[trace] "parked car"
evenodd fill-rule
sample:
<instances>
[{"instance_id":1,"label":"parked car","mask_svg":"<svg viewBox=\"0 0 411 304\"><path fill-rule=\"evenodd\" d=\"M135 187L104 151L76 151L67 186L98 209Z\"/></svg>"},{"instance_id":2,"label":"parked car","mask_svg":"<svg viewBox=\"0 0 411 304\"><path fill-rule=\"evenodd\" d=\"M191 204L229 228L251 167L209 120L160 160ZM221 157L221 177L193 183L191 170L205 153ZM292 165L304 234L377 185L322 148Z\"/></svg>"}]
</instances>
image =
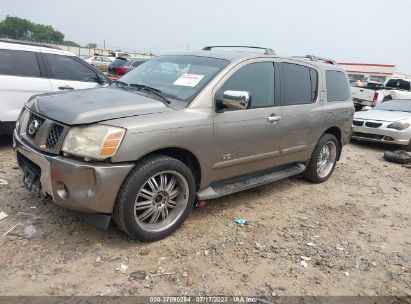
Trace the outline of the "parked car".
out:
<instances>
[{"instance_id":1,"label":"parked car","mask_svg":"<svg viewBox=\"0 0 411 304\"><path fill-rule=\"evenodd\" d=\"M369 82L366 86L362 87L352 87L352 97L357 111L360 111L363 107L368 106L373 107L378 104L385 101L395 99L411 99L411 87L410 89L411 80L403 79L391 79L384 85L377 82Z\"/></svg>"},{"instance_id":2,"label":"parked car","mask_svg":"<svg viewBox=\"0 0 411 304\"><path fill-rule=\"evenodd\" d=\"M353 131L352 138L360 140L378 142L401 145L405 147L408 151L411 151L411 100L391 100L383 103L379 104L369 111L364 111L356 112L353 122Z\"/></svg>"},{"instance_id":3,"label":"parked car","mask_svg":"<svg viewBox=\"0 0 411 304\"><path fill-rule=\"evenodd\" d=\"M298 174L315 183L324 182L330 177L341 154L343 146L349 141L354 110L347 77L343 69L332 61L312 56L301 58L276 56L272 50L266 49L264 53L215 51L209 46L202 51L156 57L127 74L110 87L35 98L29 101L21 114L14 138L16 155L27 188L38 187L60 206L86 212L97 213L96 218L109 219L112 214L116 223L129 235L142 241L156 241L174 232L186 219L196 200L208 200L255 187Z\"/></svg>"},{"instance_id":4,"label":"parked car","mask_svg":"<svg viewBox=\"0 0 411 304\"><path fill-rule=\"evenodd\" d=\"M136 67L147 61L149 59L143 58L128 58L118 57L109 65L108 72L108 76L112 79L118 79Z\"/></svg>"},{"instance_id":5,"label":"parked car","mask_svg":"<svg viewBox=\"0 0 411 304\"><path fill-rule=\"evenodd\" d=\"M48 45L9 40L0 40L0 134L11 134L18 116L26 101L33 95L48 92L55 92L67 90L92 88L99 87L109 84L112 81L95 68L91 66L83 60L70 53Z\"/></svg>"},{"instance_id":6,"label":"parked car","mask_svg":"<svg viewBox=\"0 0 411 304\"><path fill-rule=\"evenodd\" d=\"M108 57L102 56L91 56L84 58L85 61L99 69L99 70L107 73L109 65L113 62Z\"/></svg>"},{"instance_id":7,"label":"parked car","mask_svg":"<svg viewBox=\"0 0 411 304\"><path fill-rule=\"evenodd\" d=\"M114 58L120 57L123 58L129 58L131 57L129 53L118 51L113 52L111 54L113 59Z\"/></svg>"}]
</instances>

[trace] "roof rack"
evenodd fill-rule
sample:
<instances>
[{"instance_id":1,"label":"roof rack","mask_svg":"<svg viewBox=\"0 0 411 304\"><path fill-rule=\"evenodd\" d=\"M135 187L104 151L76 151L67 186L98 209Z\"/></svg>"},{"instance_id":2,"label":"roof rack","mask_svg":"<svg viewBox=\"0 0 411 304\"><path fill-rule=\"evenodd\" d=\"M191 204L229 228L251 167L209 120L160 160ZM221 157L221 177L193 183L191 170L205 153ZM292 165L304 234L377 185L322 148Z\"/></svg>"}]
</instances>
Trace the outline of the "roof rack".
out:
<instances>
[{"instance_id":1,"label":"roof rack","mask_svg":"<svg viewBox=\"0 0 411 304\"><path fill-rule=\"evenodd\" d=\"M270 48L259 47L253 46L207 46L202 49L204 51L211 51L212 48L244 48L255 49L259 49L264 50L264 54L267 55L275 55L275 51Z\"/></svg>"},{"instance_id":2,"label":"roof rack","mask_svg":"<svg viewBox=\"0 0 411 304\"><path fill-rule=\"evenodd\" d=\"M337 62L335 60L327 58L325 58L313 55L307 55L305 56L292 56L295 58L299 58L308 59L312 61L323 61L323 62L335 65L337 65Z\"/></svg>"},{"instance_id":3,"label":"roof rack","mask_svg":"<svg viewBox=\"0 0 411 304\"><path fill-rule=\"evenodd\" d=\"M43 47L53 49L62 50L58 47L53 45L36 42L26 41L10 39L11 38L2 38L1 37L0 42L10 43L14 43L17 44L34 46Z\"/></svg>"}]
</instances>

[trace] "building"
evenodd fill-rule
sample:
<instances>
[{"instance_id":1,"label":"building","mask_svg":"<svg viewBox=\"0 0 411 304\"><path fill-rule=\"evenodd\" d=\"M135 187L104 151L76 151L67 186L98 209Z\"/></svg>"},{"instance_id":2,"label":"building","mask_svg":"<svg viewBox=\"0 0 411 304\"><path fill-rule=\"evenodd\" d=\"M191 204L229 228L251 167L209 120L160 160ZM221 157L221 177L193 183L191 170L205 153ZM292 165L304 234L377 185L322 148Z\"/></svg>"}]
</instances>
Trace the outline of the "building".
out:
<instances>
[{"instance_id":1,"label":"building","mask_svg":"<svg viewBox=\"0 0 411 304\"><path fill-rule=\"evenodd\" d=\"M349 77L351 77L356 80L361 80L361 81L370 79L380 81L385 83L387 81L391 78L396 77L395 74L396 66L391 64L377 64L355 63L346 63L341 62L340 65L344 67Z\"/></svg>"}]
</instances>

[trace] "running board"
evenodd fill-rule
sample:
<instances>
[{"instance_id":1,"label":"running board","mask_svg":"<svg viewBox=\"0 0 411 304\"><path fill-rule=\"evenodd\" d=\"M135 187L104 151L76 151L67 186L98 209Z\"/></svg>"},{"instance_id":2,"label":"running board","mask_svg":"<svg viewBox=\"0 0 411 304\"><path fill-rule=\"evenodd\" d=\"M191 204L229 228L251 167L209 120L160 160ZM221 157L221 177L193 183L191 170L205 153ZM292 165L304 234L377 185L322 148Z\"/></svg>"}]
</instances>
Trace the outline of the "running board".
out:
<instances>
[{"instance_id":1,"label":"running board","mask_svg":"<svg viewBox=\"0 0 411 304\"><path fill-rule=\"evenodd\" d=\"M214 183L210 186L198 192L196 197L200 200L207 200L216 198L231 194L256 187L263 185L285 178L299 174L305 171L306 167L304 164L296 163L295 164L283 166L250 174L244 176L233 178L219 182Z\"/></svg>"}]
</instances>

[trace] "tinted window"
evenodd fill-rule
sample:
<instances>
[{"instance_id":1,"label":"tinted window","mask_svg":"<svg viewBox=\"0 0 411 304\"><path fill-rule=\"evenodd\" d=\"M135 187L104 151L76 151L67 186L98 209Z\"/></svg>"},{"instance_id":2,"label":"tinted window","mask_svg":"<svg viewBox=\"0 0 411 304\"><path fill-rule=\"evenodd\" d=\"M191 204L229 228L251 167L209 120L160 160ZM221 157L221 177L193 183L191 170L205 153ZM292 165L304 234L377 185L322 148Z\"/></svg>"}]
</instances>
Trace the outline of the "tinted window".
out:
<instances>
[{"instance_id":1,"label":"tinted window","mask_svg":"<svg viewBox=\"0 0 411 304\"><path fill-rule=\"evenodd\" d=\"M274 106L274 66L272 62L261 62L259 63L250 64L240 69L231 76L224 84L220 90L221 94L225 91L229 90L240 91L246 91L250 92L252 97L251 108Z\"/></svg>"},{"instance_id":2,"label":"tinted window","mask_svg":"<svg viewBox=\"0 0 411 304\"><path fill-rule=\"evenodd\" d=\"M295 64L283 63L282 66L282 81L283 99L284 105L289 105L306 104L310 103L314 101L317 93L317 80L318 76L316 71L305 66Z\"/></svg>"},{"instance_id":3,"label":"tinted window","mask_svg":"<svg viewBox=\"0 0 411 304\"><path fill-rule=\"evenodd\" d=\"M34 52L30 52L14 50L0 50L0 74L17 76L40 77L40 72L36 56Z\"/></svg>"},{"instance_id":4,"label":"tinted window","mask_svg":"<svg viewBox=\"0 0 411 304\"><path fill-rule=\"evenodd\" d=\"M345 73L338 71L326 71L326 79L327 97L328 101L344 101L350 99L350 91L348 81Z\"/></svg>"},{"instance_id":5,"label":"tinted window","mask_svg":"<svg viewBox=\"0 0 411 304\"><path fill-rule=\"evenodd\" d=\"M76 60L68 56L57 55L49 54L45 54L48 63L51 75L51 78L57 79L68 80L80 81L87 82L97 82L97 76L95 72Z\"/></svg>"},{"instance_id":6,"label":"tinted window","mask_svg":"<svg viewBox=\"0 0 411 304\"><path fill-rule=\"evenodd\" d=\"M410 91L411 82L410 81L406 81L401 79L392 79L388 81L386 87L394 88L404 90Z\"/></svg>"}]
</instances>

